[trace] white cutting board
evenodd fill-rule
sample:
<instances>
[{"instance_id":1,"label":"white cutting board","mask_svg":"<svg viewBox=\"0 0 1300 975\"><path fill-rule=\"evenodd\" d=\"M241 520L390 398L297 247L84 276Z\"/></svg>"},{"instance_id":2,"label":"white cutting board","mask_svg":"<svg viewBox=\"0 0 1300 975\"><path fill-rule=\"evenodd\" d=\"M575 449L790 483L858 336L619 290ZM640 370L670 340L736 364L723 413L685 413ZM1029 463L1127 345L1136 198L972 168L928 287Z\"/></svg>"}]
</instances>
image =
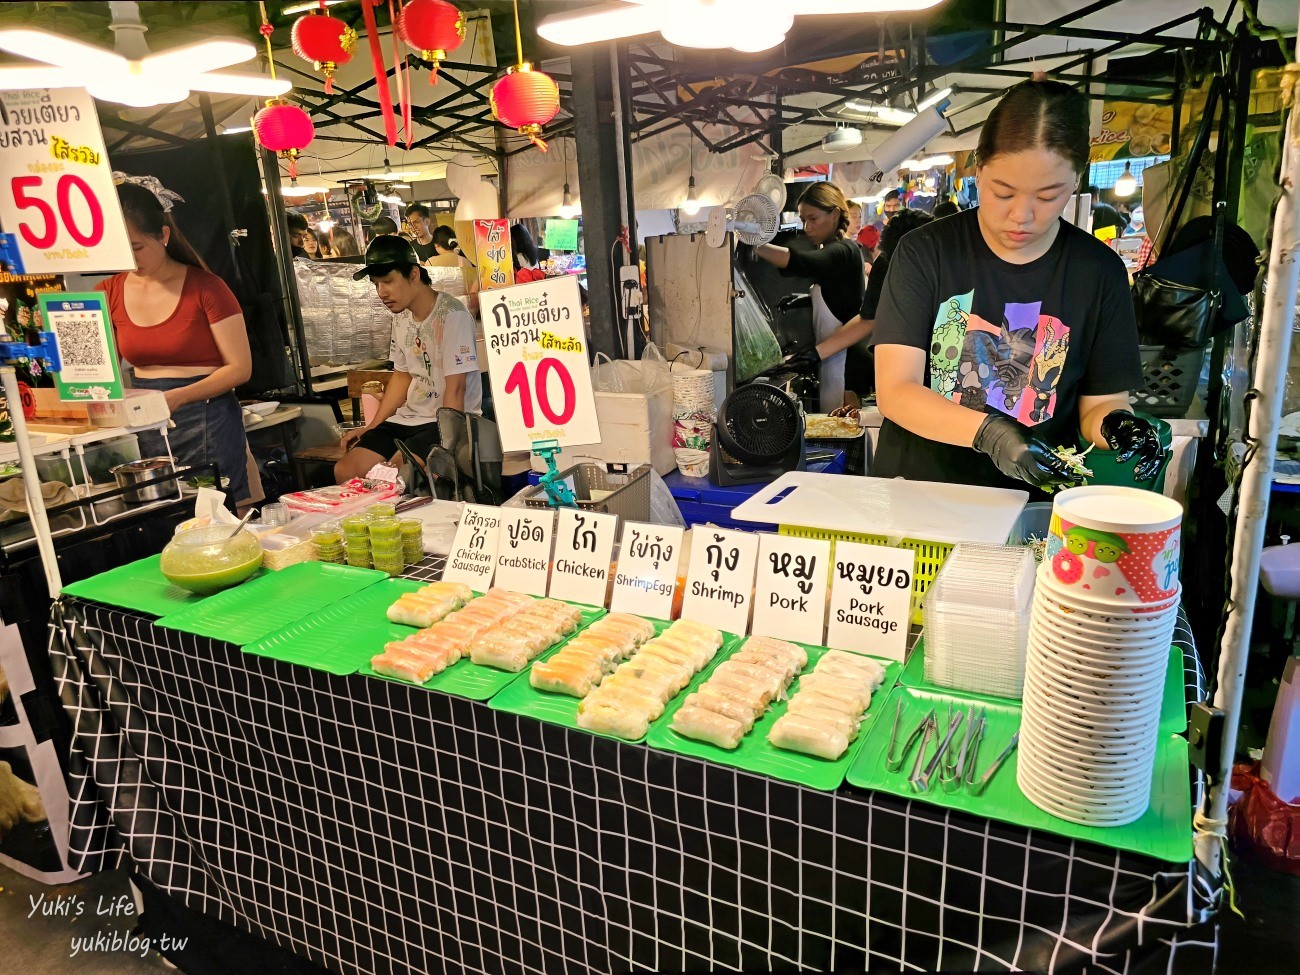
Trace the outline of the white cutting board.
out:
<instances>
[{"instance_id":1,"label":"white cutting board","mask_svg":"<svg viewBox=\"0 0 1300 975\"><path fill-rule=\"evenodd\" d=\"M885 536L895 541L902 538L949 543L965 541L1004 544L1030 496L1024 491L930 482L804 472L788 472L733 510L734 519Z\"/></svg>"}]
</instances>

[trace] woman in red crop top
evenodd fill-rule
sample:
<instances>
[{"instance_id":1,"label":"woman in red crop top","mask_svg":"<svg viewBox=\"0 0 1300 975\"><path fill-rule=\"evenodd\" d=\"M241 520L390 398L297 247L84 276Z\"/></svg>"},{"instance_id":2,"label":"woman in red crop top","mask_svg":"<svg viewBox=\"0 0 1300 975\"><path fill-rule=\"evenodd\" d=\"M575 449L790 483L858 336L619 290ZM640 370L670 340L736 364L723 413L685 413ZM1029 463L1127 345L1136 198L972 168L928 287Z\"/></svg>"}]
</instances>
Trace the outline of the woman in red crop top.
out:
<instances>
[{"instance_id":1,"label":"woman in red crop top","mask_svg":"<svg viewBox=\"0 0 1300 975\"><path fill-rule=\"evenodd\" d=\"M105 292L120 355L134 368L134 386L163 391L176 427L168 434L174 455L183 464L216 463L221 476L229 479L227 494L232 502L249 497L246 463L247 445L240 406L233 390L251 376L251 353L241 308L226 283L206 269L153 192L141 185L125 182L117 189L138 269L117 274L98 285ZM160 435L143 434L141 447L154 455L166 453Z\"/></svg>"}]
</instances>

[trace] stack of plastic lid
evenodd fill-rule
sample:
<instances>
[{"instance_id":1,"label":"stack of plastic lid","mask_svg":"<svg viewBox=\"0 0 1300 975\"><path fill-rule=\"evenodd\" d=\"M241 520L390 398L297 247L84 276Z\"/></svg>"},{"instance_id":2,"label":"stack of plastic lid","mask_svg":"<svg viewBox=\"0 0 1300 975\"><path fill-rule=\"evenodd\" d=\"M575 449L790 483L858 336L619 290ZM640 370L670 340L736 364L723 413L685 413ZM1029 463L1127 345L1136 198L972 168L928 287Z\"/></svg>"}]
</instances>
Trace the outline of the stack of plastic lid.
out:
<instances>
[{"instance_id":1,"label":"stack of plastic lid","mask_svg":"<svg viewBox=\"0 0 1300 975\"><path fill-rule=\"evenodd\" d=\"M925 676L927 683L966 691L1008 697L1021 696L1036 564L1031 548L963 543L957 544L925 596L924 617Z\"/></svg>"},{"instance_id":2,"label":"stack of plastic lid","mask_svg":"<svg viewBox=\"0 0 1300 975\"><path fill-rule=\"evenodd\" d=\"M1045 559L1038 576L1027 659L1017 780L1025 796L1042 810L1072 822L1098 826L1121 826L1141 818L1149 803L1164 685L1181 591L1178 573L1182 507L1163 496L1130 488L1096 486L1067 490L1056 497Z\"/></svg>"}]
</instances>

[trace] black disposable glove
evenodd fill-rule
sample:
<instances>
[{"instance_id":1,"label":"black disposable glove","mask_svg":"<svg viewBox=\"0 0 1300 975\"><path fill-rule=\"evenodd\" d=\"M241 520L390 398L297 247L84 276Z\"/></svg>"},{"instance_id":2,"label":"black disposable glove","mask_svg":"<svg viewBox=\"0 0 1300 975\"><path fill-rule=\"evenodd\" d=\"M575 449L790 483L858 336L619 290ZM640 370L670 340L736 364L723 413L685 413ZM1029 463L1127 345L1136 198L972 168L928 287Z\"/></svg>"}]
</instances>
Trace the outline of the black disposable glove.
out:
<instances>
[{"instance_id":1,"label":"black disposable glove","mask_svg":"<svg viewBox=\"0 0 1300 975\"><path fill-rule=\"evenodd\" d=\"M783 365L788 367L797 369L814 368L822 362L822 358L816 347L812 346L806 349L794 352L784 358Z\"/></svg>"},{"instance_id":2,"label":"black disposable glove","mask_svg":"<svg viewBox=\"0 0 1300 975\"><path fill-rule=\"evenodd\" d=\"M989 456L1000 471L1005 475L1044 489L1075 486L1083 480L1047 445L1032 436L1030 430L1011 418L997 413L990 413L984 420L976 434L973 445L974 449Z\"/></svg>"},{"instance_id":3,"label":"black disposable glove","mask_svg":"<svg viewBox=\"0 0 1300 975\"><path fill-rule=\"evenodd\" d=\"M1117 410L1108 414L1101 422L1100 430L1107 443L1116 454L1116 460L1122 463L1133 459L1135 478L1140 481L1153 480L1158 474L1164 458L1164 449L1154 426L1150 422L1127 411Z\"/></svg>"},{"instance_id":4,"label":"black disposable glove","mask_svg":"<svg viewBox=\"0 0 1300 975\"><path fill-rule=\"evenodd\" d=\"M808 294L790 294L779 299L776 306L778 310L783 312L791 309L811 306L811 296Z\"/></svg>"}]
</instances>

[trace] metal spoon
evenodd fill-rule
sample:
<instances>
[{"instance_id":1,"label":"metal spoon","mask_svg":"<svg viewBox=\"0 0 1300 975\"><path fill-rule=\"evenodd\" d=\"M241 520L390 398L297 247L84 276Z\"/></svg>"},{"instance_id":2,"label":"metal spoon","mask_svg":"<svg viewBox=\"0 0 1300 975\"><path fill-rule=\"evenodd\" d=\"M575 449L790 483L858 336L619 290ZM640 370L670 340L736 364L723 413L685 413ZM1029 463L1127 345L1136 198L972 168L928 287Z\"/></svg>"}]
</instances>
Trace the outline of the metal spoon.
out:
<instances>
[{"instance_id":1,"label":"metal spoon","mask_svg":"<svg viewBox=\"0 0 1300 975\"><path fill-rule=\"evenodd\" d=\"M254 513L254 509L250 508L243 518L234 528L229 535L225 537L222 541L233 539L244 527Z\"/></svg>"}]
</instances>

